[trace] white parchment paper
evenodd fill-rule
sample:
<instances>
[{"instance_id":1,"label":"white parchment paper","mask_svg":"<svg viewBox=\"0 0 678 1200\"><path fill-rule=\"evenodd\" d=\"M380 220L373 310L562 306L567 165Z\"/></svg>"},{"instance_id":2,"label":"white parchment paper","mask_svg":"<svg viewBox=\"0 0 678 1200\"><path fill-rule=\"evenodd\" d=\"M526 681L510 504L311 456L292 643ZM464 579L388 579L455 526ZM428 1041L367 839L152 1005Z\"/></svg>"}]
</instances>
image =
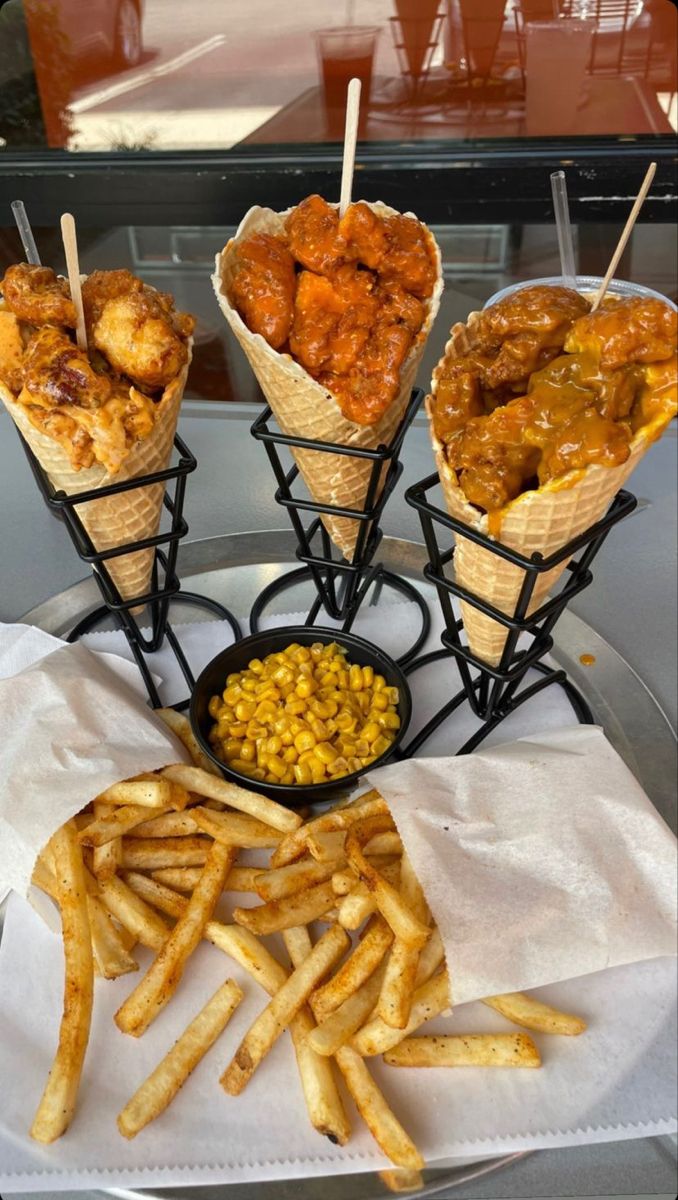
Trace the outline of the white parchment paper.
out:
<instances>
[{"instance_id":1,"label":"white parchment paper","mask_svg":"<svg viewBox=\"0 0 678 1200\"><path fill-rule=\"evenodd\" d=\"M367 781L386 797L444 940L455 1004L494 994L528 989L627 963L676 953L676 839L599 728L580 725L527 738L463 757L410 760L371 772Z\"/></svg>"},{"instance_id":2,"label":"white parchment paper","mask_svg":"<svg viewBox=\"0 0 678 1200\"><path fill-rule=\"evenodd\" d=\"M0 630L0 648L5 647L7 678L0 678L0 894L11 888L26 896L36 856L57 828L109 785L129 776L188 759L184 748L149 709L142 696L137 668L110 655L96 655L80 644L65 646L40 631L15 626ZM21 662L31 663L20 670Z\"/></svg>"}]
</instances>

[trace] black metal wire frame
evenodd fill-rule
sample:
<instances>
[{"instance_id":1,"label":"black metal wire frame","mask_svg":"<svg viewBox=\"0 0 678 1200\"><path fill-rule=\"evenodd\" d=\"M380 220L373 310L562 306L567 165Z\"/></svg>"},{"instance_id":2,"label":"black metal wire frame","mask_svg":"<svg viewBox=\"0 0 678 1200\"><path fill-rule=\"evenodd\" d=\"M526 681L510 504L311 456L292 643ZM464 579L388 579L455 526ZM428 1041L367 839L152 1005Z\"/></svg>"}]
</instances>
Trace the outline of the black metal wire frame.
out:
<instances>
[{"instance_id":1,"label":"black metal wire frame","mask_svg":"<svg viewBox=\"0 0 678 1200\"><path fill-rule=\"evenodd\" d=\"M469 526L430 502L427 494L440 483L436 472L406 490L405 499L419 514L429 559L423 576L435 585L446 628L441 637L444 648L410 663L407 674L439 658L454 657L463 687L427 724L402 753L408 756L414 754L464 700L484 724L458 753L466 753L475 748L506 716L546 687L556 683L564 688L579 720L589 723L593 718L587 703L562 670L557 671L540 661L553 648L552 630L570 600L592 582L591 564L613 526L633 511L637 502L632 494L620 489L603 518L547 558L535 552L529 558ZM513 614L507 614L447 576L444 569L454 563L454 548L440 549L436 526L474 542L525 572ZM454 595L506 627L507 637L499 664L493 667L472 653L462 641L463 621L456 618L451 604ZM564 563L570 576L558 592L532 613L528 611L538 577ZM543 677L522 691L518 690L529 668L536 669ZM516 650L521 633L533 638L526 650Z\"/></svg>"},{"instance_id":2,"label":"black metal wire frame","mask_svg":"<svg viewBox=\"0 0 678 1200\"><path fill-rule=\"evenodd\" d=\"M340 621L345 632L350 630L368 591L374 585L372 603L376 603L384 585L392 587L417 605L421 614L422 626L414 644L398 660L401 664L410 660L424 644L430 628L430 615L425 600L413 584L389 571L374 559L383 535L379 523L384 508L402 472L399 456L404 438L423 400L422 389L414 389L406 411L390 443L370 449L287 435L271 427L272 411L267 405L251 426L252 436L263 443L278 485L274 498L287 512L298 541L296 556L305 566L282 576L267 586L255 601L250 614L251 632L258 632L262 612L277 594L310 579L317 590L304 624L313 625L321 609L332 619ZM292 489L300 471L296 463L287 471L278 452L278 446L366 460L372 463L364 507L359 509L321 503L294 495ZM360 524L352 561L337 557L330 537L322 522L322 515L352 519ZM301 513L320 514L305 527Z\"/></svg>"},{"instance_id":3,"label":"black metal wire frame","mask_svg":"<svg viewBox=\"0 0 678 1200\"><path fill-rule=\"evenodd\" d=\"M160 707L161 701L146 659L166 642L172 650L190 690L195 681L188 662L169 620L170 604L174 601L206 609L230 624L236 639L241 637L240 624L227 608L210 598L182 591L176 565L179 542L189 532L183 509L187 476L195 470L198 462L178 434L174 437L174 448L179 460L164 469L72 495L54 488L28 444L21 438L30 467L49 511L61 516L79 558L90 566L105 603L85 616L69 633L67 640L72 643L111 616L123 631L143 678L152 707ZM159 484L164 486L163 505L171 517L170 530L145 538L126 542L108 550L97 550L77 511L79 507L107 497ZM144 550L154 550L150 589L141 596L122 598L107 566L110 560ZM136 615L146 610L151 634L143 634ZM181 709L189 703L188 698L174 706ZM173 496L166 488L174 483Z\"/></svg>"}]
</instances>

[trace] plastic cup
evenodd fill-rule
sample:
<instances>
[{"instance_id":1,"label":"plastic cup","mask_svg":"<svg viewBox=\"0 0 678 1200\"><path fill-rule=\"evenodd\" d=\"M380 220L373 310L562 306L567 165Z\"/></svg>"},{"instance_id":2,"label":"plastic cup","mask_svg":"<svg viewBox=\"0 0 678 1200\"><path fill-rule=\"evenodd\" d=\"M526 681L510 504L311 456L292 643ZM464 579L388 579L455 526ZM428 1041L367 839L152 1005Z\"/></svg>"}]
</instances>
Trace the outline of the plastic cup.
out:
<instances>
[{"instance_id":1,"label":"plastic cup","mask_svg":"<svg viewBox=\"0 0 678 1200\"><path fill-rule=\"evenodd\" d=\"M321 72L328 135L343 139L347 90L350 80L355 77L360 79L362 85L359 127L359 134L364 132L370 96L374 56L380 28L376 26L355 26L325 28L316 32L316 36Z\"/></svg>"},{"instance_id":2,"label":"plastic cup","mask_svg":"<svg viewBox=\"0 0 678 1200\"><path fill-rule=\"evenodd\" d=\"M591 54L593 36L596 28L595 22L590 20L560 19L552 21L531 22L526 24L526 78L525 125L527 136L556 136L576 133L577 111Z\"/></svg>"},{"instance_id":3,"label":"plastic cup","mask_svg":"<svg viewBox=\"0 0 678 1200\"><path fill-rule=\"evenodd\" d=\"M660 300L675 310L676 306L674 302L660 293L643 285L628 281L613 279L608 286L607 294L620 297L640 296L647 297L652 297ZM563 286L563 280L561 276L554 276L522 281L508 286L497 292L487 300L483 307L487 308L515 292L531 286ZM591 299L597 292L603 277L577 275L577 290Z\"/></svg>"}]
</instances>

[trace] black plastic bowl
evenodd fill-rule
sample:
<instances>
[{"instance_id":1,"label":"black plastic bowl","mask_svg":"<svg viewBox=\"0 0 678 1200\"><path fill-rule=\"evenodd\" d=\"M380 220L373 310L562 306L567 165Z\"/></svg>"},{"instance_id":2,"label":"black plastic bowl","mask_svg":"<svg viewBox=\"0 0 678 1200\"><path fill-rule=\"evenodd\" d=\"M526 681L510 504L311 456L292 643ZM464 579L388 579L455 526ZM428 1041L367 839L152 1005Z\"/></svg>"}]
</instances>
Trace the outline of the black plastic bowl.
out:
<instances>
[{"instance_id":1,"label":"black plastic bowl","mask_svg":"<svg viewBox=\"0 0 678 1200\"><path fill-rule=\"evenodd\" d=\"M290 807L302 806L311 802L330 801L348 792L366 772L384 764L392 757L402 740L410 722L411 712L411 696L408 684L399 666L380 649L355 635L325 628L301 626L267 630L239 641L221 652L204 668L195 685L191 699L190 717L193 730L203 750L225 778L247 789L265 794ZM402 723L390 748L368 767L335 780L309 786L276 784L257 781L236 771L217 757L207 737L214 722L207 709L211 697L222 692L228 675L246 667L252 658L261 658L284 649L292 643L310 645L318 642L326 643L335 642L345 648L350 662L360 665L371 665L377 673L383 675L388 685L399 688L398 714Z\"/></svg>"}]
</instances>

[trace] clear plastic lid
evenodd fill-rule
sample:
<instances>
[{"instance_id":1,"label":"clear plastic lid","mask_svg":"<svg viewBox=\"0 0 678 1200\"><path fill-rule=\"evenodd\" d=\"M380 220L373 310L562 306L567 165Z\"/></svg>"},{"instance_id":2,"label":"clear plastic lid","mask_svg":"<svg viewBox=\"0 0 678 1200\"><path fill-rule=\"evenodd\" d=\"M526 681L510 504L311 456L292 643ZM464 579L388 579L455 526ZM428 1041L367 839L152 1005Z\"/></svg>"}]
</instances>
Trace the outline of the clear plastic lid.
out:
<instances>
[{"instance_id":1,"label":"clear plastic lid","mask_svg":"<svg viewBox=\"0 0 678 1200\"><path fill-rule=\"evenodd\" d=\"M677 306L668 298L655 290L633 282L617 279L613 279L608 286L608 293L622 297L638 296L653 297L667 304L675 310ZM537 285L563 286L562 276L554 276L522 281L518 283L510 285L491 296L483 307L486 308L518 290ZM578 290L585 294L595 294L602 281L602 277L585 276L578 275L577 280Z\"/></svg>"}]
</instances>

